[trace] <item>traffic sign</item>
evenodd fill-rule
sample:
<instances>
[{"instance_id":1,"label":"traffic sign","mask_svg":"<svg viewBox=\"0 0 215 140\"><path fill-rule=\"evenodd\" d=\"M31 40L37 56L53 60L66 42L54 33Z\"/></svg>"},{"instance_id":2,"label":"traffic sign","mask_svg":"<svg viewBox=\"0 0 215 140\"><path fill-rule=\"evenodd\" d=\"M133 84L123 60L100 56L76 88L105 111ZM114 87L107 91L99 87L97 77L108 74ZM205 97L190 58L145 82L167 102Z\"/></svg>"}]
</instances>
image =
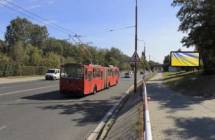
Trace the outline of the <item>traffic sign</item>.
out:
<instances>
[{"instance_id":1,"label":"traffic sign","mask_svg":"<svg viewBox=\"0 0 215 140\"><path fill-rule=\"evenodd\" d=\"M131 58L131 62L140 62L140 58L137 52L135 51Z\"/></svg>"}]
</instances>

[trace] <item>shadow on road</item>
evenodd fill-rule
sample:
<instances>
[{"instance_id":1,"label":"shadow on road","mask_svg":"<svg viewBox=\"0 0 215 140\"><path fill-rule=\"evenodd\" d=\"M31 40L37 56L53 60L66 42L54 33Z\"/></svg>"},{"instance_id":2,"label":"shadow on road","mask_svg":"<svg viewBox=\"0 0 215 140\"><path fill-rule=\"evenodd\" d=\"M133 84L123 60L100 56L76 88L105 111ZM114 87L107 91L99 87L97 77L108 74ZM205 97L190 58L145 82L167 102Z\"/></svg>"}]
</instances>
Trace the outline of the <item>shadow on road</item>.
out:
<instances>
[{"instance_id":1,"label":"shadow on road","mask_svg":"<svg viewBox=\"0 0 215 140\"><path fill-rule=\"evenodd\" d=\"M42 101L38 104L40 104L39 108L43 110L51 110L56 111L61 115L76 115L79 117L72 117L72 121L76 122L77 127L78 126L84 126L87 124L91 124L98 123L105 115L111 108L115 103L119 101L120 97L114 96L105 100L100 99L95 95L83 97L84 98L70 97L66 98L62 96L60 96L59 91L53 91L55 92L50 92L27 96L21 98L27 100L25 104L34 104L34 102L30 103L27 102L32 101ZM134 105L138 104L139 101L137 100L138 101L134 102L127 107L125 111L124 109L119 115L122 115L131 109ZM104 94L102 93L96 93L99 94ZM132 113L131 116L132 118Z\"/></svg>"},{"instance_id":2,"label":"shadow on road","mask_svg":"<svg viewBox=\"0 0 215 140\"><path fill-rule=\"evenodd\" d=\"M70 104L63 104L51 105L39 107L40 109L45 110L56 110L62 115L76 115L79 117L72 117L72 121L76 122L78 126L84 126L87 124L92 123L96 123L100 121L113 105L114 104L113 100L114 101L118 98L113 98L109 100L84 100Z\"/></svg>"},{"instance_id":3,"label":"shadow on road","mask_svg":"<svg viewBox=\"0 0 215 140\"><path fill-rule=\"evenodd\" d=\"M183 139L187 139L208 140L214 140L215 138L215 119L204 117L206 118L189 118L191 119L183 118L171 118L175 120L176 124L180 129L174 130L176 129L169 129L164 132L169 136L179 136Z\"/></svg>"},{"instance_id":4,"label":"shadow on road","mask_svg":"<svg viewBox=\"0 0 215 140\"><path fill-rule=\"evenodd\" d=\"M178 110L190 110L190 108L189 107L194 104L198 104L206 100L208 100L204 98L198 98L186 96L181 95L180 93L176 93L176 92L171 90L171 89L165 87L161 84L153 83L149 83L151 84L147 84L149 96L151 97L150 101L155 101L160 102L161 108L162 109L169 109L169 112L173 113L177 111ZM207 99L209 100L213 98Z\"/></svg>"},{"instance_id":5,"label":"shadow on road","mask_svg":"<svg viewBox=\"0 0 215 140\"><path fill-rule=\"evenodd\" d=\"M60 94L58 90L56 91L54 91L43 93L33 95L22 97L22 99L33 100L47 101L54 100L68 100L75 99L79 99L82 97L74 96L64 96Z\"/></svg>"},{"instance_id":6,"label":"shadow on road","mask_svg":"<svg viewBox=\"0 0 215 140\"><path fill-rule=\"evenodd\" d=\"M84 126L88 124L94 124L99 122L113 106L117 102L118 102L121 97L122 96L112 95L98 95L100 94L110 94L106 91L107 92L101 92L97 93L97 95L90 95L85 97L79 98L81 97L67 97L61 96L58 90L55 91L43 93L39 93L32 95L28 95L21 98L21 99L25 99L22 101L24 102L16 103L17 104L23 105L22 104L36 105L36 107L42 110L49 110L56 112L60 115L67 115L71 117L71 121L76 122L74 123L78 126ZM138 103L139 102L134 102L136 103L131 104L128 108L119 114L121 115L125 113L131 109L134 105ZM113 96L107 98L103 98L103 96Z\"/></svg>"}]
</instances>

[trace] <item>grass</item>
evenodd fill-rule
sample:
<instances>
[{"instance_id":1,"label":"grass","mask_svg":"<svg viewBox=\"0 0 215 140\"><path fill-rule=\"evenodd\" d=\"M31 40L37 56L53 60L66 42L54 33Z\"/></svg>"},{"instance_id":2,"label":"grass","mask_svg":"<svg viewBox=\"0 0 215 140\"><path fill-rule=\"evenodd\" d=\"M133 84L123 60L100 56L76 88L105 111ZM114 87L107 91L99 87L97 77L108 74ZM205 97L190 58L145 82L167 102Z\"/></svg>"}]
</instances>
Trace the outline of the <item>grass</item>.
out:
<instances>
[{"instance_id":1,"label":"grass","mask_svg":"<svg viewBox=\"0 0 215 140\"><path fill-rule=\"evenodd\" d=\"M204 75L199 72L185 72L181 71L183 72L169 72L163 73L163 79L162 77L163 82L167 85L172 89L180 92L185 95L192 96L197 96L210 97L215 95L215 75Z\"/></svg>"}]
</instances>

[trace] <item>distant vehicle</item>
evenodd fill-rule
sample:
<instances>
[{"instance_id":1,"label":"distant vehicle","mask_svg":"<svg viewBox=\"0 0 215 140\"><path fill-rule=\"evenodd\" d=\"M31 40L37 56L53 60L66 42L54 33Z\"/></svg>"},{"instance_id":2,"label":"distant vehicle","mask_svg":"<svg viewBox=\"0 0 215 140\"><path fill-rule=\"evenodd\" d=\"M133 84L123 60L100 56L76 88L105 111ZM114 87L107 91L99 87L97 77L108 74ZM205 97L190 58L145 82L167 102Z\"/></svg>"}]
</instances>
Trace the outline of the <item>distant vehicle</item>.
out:
<instances>
[{"instance_id":1,"label":"distant vehicle","mask_svg":"<svg viewBox=\"0 0 215 140\"><path fill-rule=\"evenodd\" d=\"M130 70L129 73L132 77L133 73L132 70L131 72Z\"/></svg>"},{"instance_id":2,"label":"distant vehicle","mask_svg":"<svg viewBox=\"0 0 215 140\"><path fill-rule=\"evenodd\" d=\"M132 76L130 72L126 72L125 74L124 72L124 77L127 78L131 78Z\"/></svg>"},{"instance_id":3,"label":"distant vehicle","mask_svg":"<svg viewBox=\"0 0 215 140\"><path fill-rule=\"evenodd\" d=\"M64 95L71 95L84 96L92 93L94 94L104 89L118 84L119 80L119 68L114 66L104 67L99 65L95 65L89 64L90 65L74 64L66 64L61 67L60 87L60 93Z\"/></svg>"},{"instance_id":4,"label":"distant vehicle","mask_svg":"<svg viewBox=\"0 0 215 140\"><path fill-rule=\"evenodd\" d=\"M60 69L49 69L45 75L45 79L48 80L55 80L60 79Z\"/></svg>"}]
</instances>

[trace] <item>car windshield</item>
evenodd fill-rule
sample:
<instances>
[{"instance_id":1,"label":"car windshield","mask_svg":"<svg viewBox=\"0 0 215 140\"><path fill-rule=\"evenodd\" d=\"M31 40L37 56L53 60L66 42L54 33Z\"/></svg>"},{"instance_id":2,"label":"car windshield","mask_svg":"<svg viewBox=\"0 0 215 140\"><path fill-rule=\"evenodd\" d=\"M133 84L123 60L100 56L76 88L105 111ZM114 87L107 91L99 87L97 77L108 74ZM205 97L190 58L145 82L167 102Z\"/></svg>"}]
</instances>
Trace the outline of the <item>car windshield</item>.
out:
<instances>
[{"instance_id":1,"label":"car windshield","mask_svg":"<svg viewBox=\"0 0 215 140\"><path fill-rule=\"evenodd\" d=\"M78 79L83 79L84 75L83 68L83 66L73 65L67 65L62 68L61 77L63 78Z\"/></svg>"},{"instance_id":2,"label":"car windshield","mask_svg":"<svg viewBox=\"0 0 215 140\"><path fill-rule=\"evenodd\" d=\"M47 73L55 73L55 70L48 70Z\"/></svg>"}]
</instances>

